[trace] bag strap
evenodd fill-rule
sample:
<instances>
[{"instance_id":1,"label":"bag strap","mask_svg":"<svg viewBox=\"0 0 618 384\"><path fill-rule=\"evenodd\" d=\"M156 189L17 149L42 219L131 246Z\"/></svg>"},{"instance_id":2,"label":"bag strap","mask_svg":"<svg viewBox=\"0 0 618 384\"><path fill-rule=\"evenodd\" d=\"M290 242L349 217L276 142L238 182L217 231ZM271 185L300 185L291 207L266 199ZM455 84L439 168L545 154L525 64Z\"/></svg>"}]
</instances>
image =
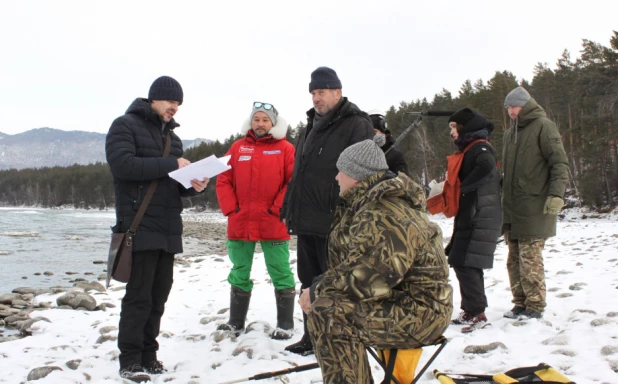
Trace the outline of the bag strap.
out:
<instances>
[{"instance_id":1,"label":"bag strap","mask_svg":"<svg viewBox=\"0 0 618 384\"><path fill-rule=\"evenodd\" d=\"M154 179L151 183L144 198L134 219L130 227L128 232L133 236L136 232L140 222L143 217L156 188L160 179ZM168 131L166 139L165 148L162 158L168 157L171 147L171 135L169 131Z\"/></svg>"}]
</instances>

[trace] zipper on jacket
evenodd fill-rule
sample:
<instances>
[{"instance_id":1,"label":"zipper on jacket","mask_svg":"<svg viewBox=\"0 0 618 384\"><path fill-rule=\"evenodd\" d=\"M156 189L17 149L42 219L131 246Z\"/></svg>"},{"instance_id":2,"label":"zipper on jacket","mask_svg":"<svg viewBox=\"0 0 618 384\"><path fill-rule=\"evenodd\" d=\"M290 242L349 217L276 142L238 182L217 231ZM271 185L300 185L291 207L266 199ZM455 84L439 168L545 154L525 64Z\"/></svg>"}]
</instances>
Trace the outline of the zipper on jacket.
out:
<instances>
[{"instance_id":1,"label":"zipper on jacket","mask_svg":"<svg viewBox=\"0 0 618 384\"><path fill-rule=\"evenodd\" d=\"M318 155L321 155L323 148L320 148Z\"/></svg>"}]
</instances>

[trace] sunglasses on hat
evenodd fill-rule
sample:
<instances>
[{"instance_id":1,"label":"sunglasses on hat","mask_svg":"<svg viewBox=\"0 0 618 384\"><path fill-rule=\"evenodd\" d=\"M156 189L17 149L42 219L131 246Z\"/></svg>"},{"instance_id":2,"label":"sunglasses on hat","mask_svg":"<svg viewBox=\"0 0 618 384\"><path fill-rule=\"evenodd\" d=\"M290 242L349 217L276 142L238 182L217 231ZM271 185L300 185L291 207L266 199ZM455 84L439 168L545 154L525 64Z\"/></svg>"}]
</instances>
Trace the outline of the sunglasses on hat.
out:
<instances>
[{"instance_id":1,"label":"sunglasses on hat","mask_svg":"<svg viewBox=\"0 0 618 384\"><path fill-rule=\"evenodd\" d=\"M277 111L275 107L272 104L260 102L254 102L253 106L255 110L256 109L262 108L266 110L270 110L272 109L276 114L277 112Z\"/></svg>"},{"instance_id":2,"label":"sunglasses on hat","mask_svg":"<svg viewBox=\"0 0 618 384\"><path fill-rule=\"evenodd\" d=\"M255 109L259 108L263 108L267 110L273 109L274 108L272 104L259 102L253 102L255 103L253 105Z\"/></svg>"}]
</instances>

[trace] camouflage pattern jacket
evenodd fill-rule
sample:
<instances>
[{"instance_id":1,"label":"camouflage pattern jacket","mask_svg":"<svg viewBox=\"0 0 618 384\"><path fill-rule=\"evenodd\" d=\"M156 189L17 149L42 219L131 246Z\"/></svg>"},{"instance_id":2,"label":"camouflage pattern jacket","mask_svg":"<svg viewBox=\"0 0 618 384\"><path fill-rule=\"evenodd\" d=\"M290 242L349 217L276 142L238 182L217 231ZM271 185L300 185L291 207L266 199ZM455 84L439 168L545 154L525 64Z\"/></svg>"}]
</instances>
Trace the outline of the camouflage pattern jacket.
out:
<instances>
[{"instance_id":1,"label":"camouflage pattern jacket","mask_svg":"<svg viewBox=\"0 0 618 384\"><path fill-rule=\"evenodd\" d=\"M393 307L408 313L408 318L417 328L420 321L435 331L423 335L427 342L432 342L447 328L452 312L452 288L448 283L448 267L443 248L442 235L439 226L429 220L426 213L426 198L422 188L401 172L396 178L389 172L375 175L357 185L341 196L341 202L335 215L328 241L328 256L329 268L315 288L316 296L335 294L342 295L355 302L369 302L390 301Z\"/></svg>"}]
</instances>

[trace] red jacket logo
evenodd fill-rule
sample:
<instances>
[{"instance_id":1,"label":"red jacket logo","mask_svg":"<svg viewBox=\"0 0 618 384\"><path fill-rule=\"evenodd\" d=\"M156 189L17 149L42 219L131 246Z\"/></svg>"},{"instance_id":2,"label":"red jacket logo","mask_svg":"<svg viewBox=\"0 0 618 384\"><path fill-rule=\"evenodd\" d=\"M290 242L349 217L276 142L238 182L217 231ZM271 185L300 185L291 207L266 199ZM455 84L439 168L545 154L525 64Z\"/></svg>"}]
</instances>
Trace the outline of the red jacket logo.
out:
<instances>
[{"instance_id":1,"label":"red jacket logo","mask_svg":"<svg viewBox=\"0 0 618 384\"><path fill-rule=\"evenodd\" d=\"M239 149L239 152L242 153L253 153L254 151L254 147L245 146L241 145Z\"/></svg>"}]
</instances>

